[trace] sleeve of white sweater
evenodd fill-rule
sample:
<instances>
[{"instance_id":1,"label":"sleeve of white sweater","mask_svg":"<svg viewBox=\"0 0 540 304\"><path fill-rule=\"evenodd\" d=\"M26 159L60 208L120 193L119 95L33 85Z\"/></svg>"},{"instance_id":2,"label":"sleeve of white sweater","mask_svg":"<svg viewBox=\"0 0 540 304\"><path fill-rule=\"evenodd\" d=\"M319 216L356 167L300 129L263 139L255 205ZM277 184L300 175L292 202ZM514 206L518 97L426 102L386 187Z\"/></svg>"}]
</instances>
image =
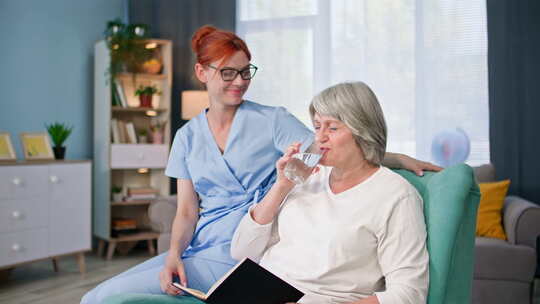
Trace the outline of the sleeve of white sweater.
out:
<instances>
[{"instance_id":1,"label":"sleeve of white sweater","mask_svg":"<svg viewBox=\"0 0 540 304\"><path fill-rule=\"evenodd\" d=\"M253 205L242 219L233 236L231 244L231 255L233 259L240 260L246 257L258 262L262 256L270 241L276 237L273 237L273 227L274 221L264 225L262 225L254 221L251 215L251 212L255 205Z\"/></svg>"},{"instance_id":2,"label":"sleeve of white sweater","mask_svg":"<svg viewBox=\"0 0 540 304\"><path fill-rule=\"evenodd\" d=\"M427 234L423 214L422 201L418 194L414 192L405 196L395 205L385 223L378 233L378 257L380 266L386 282L386 290L382 292L377 292L376 296L381 304L417 304L426 303L429 277L429 256L425 245Z\"/></svg>"}]
</instances>

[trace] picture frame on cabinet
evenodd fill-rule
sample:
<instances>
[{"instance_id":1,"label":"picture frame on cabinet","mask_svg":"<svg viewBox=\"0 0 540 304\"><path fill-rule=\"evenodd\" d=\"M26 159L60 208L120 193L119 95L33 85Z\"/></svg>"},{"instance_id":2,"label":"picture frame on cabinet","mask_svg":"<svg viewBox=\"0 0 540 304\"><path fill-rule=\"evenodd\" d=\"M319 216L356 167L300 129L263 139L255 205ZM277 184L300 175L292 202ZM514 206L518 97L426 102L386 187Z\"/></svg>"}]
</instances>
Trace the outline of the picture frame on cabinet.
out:
<instances>
[{"instance_id":1,"label":"picture frame on cabinet","mask_svg":"<svg viewBox=\"0 0 540 304\"><path fill-rule=\"evenodd\" d=\"M10 133L6 132L0 132L0 162L7 162L16 161L16 156L11 140Z\"/></svg>"},{"instance_id":2,"label":"picture frame on cabinet","mask_svg":"<svg viewBox=\"0 0 540 304\"><path fill-rule=\"evenodd\" d=\"M23 150L25 160L53 160L54 156L49 139L48 134L44 132L28 133L20 133L20 138Z\"/></svg>"}]
</instances>

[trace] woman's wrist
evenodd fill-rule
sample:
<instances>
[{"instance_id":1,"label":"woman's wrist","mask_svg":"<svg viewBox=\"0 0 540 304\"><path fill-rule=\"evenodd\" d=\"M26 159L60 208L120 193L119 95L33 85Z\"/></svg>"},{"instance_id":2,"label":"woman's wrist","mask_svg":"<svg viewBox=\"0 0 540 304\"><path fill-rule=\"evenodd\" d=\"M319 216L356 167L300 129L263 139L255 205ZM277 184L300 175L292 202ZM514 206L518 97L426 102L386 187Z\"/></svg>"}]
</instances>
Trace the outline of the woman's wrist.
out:
<instances>
[{"instance_id":1,"label":"woman's wrist","mask_svg":"<svg viewBox=\"0 0 540 304\"><path fill-rule=\"evenodd\" d=\"M279 209L279 207L285 198L295 185L290 182L277 180L274 184L270 190L261 202L255 205L250 214L252 219L257 223L261 225L264 225L272 222Z\"/></svg>"},{"instance_id":2,"label":"woman's wrist","mask_svg":"<svg viewBox=\"0 0 540 304\"><path fill-rule=\"evenodd\" d=\"M277 192L287 194L294 188L295 184L286 178L283 179L279 180L274 184L274 188L275 188Z\"/></svg>"},{"instance_id":3,"label":"woman's wrist","mask_svg":"<svg viewBox=\"0 0 540 304\"><path fill-rule=\"evenodd\" d=\"M169 257L179 258L181 254L179 248L170 247L167 255Z\"/></svg>"},{"instance_id":4,"label":"woman's wrist","mask_svg":"<svg viewBox=\"0 0 540 304\"><path fill-rule=\"evenodd\" d=\"M403 155L399 153L386 152L383 160L382 163L383 166L394 169L402 169L403 167L402 157Z\"/></svg>"}]
</instances>

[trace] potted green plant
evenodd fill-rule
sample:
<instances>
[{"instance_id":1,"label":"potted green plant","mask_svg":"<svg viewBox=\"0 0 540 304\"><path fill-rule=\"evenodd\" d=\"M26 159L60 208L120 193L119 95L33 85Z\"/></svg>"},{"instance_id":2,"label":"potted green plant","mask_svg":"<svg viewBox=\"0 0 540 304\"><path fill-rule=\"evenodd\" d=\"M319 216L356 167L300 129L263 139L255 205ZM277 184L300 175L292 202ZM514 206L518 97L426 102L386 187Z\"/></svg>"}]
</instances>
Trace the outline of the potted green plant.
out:
<instances>
[{"instance_id":1,"label":"potted green plant","mask_svg":"<svg viewBox=\"0 0 540 304\"><path fill-rule=\"evenodd\" d=\"M115 186L114 185L111 187L112 199L115 202L119 202L123 201L122 188L123 187Z\"/></svg>"},{"instance_id":2,"label":"potted green plant","mask_svg":"<svg viewBox=\"0 0 540 304\"><path fill-rule=\"evenodd\" d=\"M140 103L140 107L146 107L151 108L152 106L152 98L154 94L158 95L162 93L157 89L158 88L154 85L141 86L135 91L135 96L139 96Z\"/></svg>"},{"instance_id":3,"label":"potted green plant","mask_svg":"<svg viewBox=\"0 0 540 304\"><path fill-rule=\"evenodd\" d=\"M138 132L138 142L142 144L147 143L148 141L148 131L145 129L139 129Z\"/></svg>"},{"instance_id":4,"label":"potted green plant","mask_svg":"<svg viewBox=\"0 0 540 304\"><path fill-rule=\"evenodd\" d=\"M111 59L109 71L112 80L117 73L124 71L134 73L138 72L142 64L152 58L154 50L147 48L145 41L149 32L149 26L144 24L123 24L120 19L115 19L107 23L105 33L108 49L109 47Z\"/></svg>"},{"instance_id":5,"label":"potted green plant","mask_svg":"<svg viewBox=\"0 0 540 304\"><path fill-rule=\"evenodd\" d=\"M55 159L64 159L66 149L63 145L65 141L69 136L73 130L73 126L69 126L66 124L56 122L48 125L46 123L46 128L54 144L53 148Z\"/></svg>"}]
</instances>

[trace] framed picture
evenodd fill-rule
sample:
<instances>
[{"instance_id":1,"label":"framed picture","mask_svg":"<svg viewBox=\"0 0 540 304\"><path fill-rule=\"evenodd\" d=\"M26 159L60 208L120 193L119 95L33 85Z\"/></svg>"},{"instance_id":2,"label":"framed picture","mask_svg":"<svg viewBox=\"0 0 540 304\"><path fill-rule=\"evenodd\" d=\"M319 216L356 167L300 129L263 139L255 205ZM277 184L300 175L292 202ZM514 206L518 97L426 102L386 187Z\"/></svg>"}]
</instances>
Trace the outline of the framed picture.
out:
<instances>
[{"instance_id":1,"label":"framed picture","mask_svg":"<svg viewBox=\"0 0 540 304\"><path fill-rule=\"evenodd\" d=\"M10 137L10 134L6 132L0 132L0 161L14 161L16 160L16 156L13 147Z\"/></svg>"},{"instance_id":2,"label":"framed picture","mask_svg":"<svg viewBox=\"0 0 540 304\"><path fill-rule=\"evenodd\" d=\"M50 143L48 134L43 132L44 133L21 133L20 137L23 149L24 156L26 160L41 160L54 159L54 155Z\"/></svg>"}]
</instances>

